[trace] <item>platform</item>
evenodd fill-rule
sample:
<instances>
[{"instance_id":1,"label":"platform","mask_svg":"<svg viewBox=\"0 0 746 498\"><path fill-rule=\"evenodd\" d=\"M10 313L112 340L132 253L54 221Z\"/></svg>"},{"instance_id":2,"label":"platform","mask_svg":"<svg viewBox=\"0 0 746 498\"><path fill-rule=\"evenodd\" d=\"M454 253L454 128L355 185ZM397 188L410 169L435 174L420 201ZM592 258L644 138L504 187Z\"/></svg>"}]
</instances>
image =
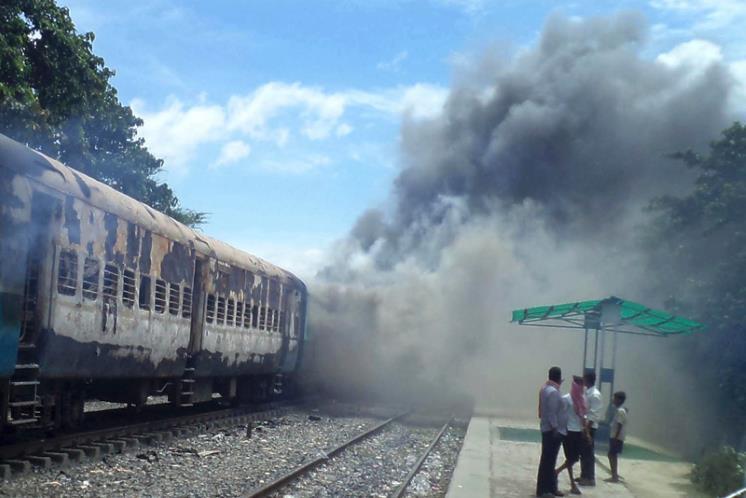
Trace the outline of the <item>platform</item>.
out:
<instances>
[{"instance_id":1,"label":"platform","mask_svg":"<svg viewBox=\"0 0 746 498\"><path fill-rule=\"evenodd\" d=\"M507 498L526 498L534 496L540 452L540 434L535 424L529 424L497 417L476 416L471 419L460 455L447 494L447 498L473 498L484 497ZM606 483L602 480L611 476L604 465L596 465L597 486L592 488L581 488L584 496L616 498L647 498L658 497L675 498L696 496L686 476L690 468L689 464L671 459L649 450L632 445L629 458L623 454L620 464L620 474L625 477L625 484ZM559 477L559 489L569 495L570 483L566 472ZM651 476L656 476L655 484L651 488ZM559 463L564 461L560 451ZM579 464L575 468L579 474Z\"/></svg>"}]
</instances>

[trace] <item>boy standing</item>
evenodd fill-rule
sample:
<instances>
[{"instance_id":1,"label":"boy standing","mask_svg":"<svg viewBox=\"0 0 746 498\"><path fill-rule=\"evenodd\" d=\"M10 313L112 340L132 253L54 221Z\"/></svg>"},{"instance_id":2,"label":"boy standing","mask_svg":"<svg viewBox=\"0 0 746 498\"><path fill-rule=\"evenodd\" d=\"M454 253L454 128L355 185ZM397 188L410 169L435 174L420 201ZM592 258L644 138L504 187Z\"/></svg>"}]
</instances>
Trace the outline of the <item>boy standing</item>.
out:
<instances>
[{"instance_id":1,"label":"boy standing","mask_svg":"<svg viewBox=\"0 0 746 498\"><path fill-rule=\"evenodd\" d=\"M611 430L608 457L612 475L608 482L620 482L618 471L618 457L623 451L624 440L626 435L626 426L628 419L628 409L622 406L626 400L626 395L624 391L619 391L613 394L613 404L615 408L615 414L611 426Z\"/></svg>"}]
</instances>

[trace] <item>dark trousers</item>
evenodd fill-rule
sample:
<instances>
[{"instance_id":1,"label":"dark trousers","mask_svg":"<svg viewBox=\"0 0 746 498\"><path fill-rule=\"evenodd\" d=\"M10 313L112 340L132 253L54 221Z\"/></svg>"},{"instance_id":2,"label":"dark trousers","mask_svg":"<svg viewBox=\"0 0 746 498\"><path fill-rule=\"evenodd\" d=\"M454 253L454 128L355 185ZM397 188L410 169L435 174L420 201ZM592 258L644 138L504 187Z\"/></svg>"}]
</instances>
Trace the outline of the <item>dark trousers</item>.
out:
<instances>
[{"instance_id":1,"label":"dark trousers","mask_svg":"<svg viewBox=\"0 0 746 498\"><path fill-rule=\"evenodd\" d=\"M596 429L592 428L590 430L590 440L586 440L585 437L581 453L581 473L580 478L590 480L595 480L595 435Z\"/></svg>"},{"instance_id":2,"label":"dark trousers","mask_svg":"<svg viewBox=\"0 0 746 498\"><path fill-rule=\"evenodd\" d=\"M562 438L558 435L554 435L552 431L542 432L542 447L540 463L538 471L537 480L536 495L540 496L546 493L555 493L557 490L557 478L555 471L558 453L562 443Z\"/></svg>"}]
</instances>

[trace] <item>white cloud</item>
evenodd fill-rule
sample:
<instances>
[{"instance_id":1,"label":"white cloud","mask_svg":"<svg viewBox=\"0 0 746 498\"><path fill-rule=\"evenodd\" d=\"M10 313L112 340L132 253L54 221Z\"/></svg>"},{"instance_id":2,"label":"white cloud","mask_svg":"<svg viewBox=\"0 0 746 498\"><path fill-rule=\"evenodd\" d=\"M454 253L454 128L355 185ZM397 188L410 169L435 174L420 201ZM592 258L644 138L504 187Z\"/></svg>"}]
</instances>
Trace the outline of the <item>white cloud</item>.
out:
<instances>
[{"instance_id":1,"label":"white cloud","mask_svg":"<svg viewBox=\"0 0 746 498\"><path fill-rule=\"evenodd\" d=\"M263 170L276 173L295 174L301 174L331 164L332 160L328 156L316 154L313 154L301 157L293 157L282 159L275 159L262 161L257 165Z\"/></svg>"},{"instance_id":2,"label":"white cloud","mask_svg":"<svg viewBox=\"0 0 746 498\"><path fill-rule=\"evenodd\" d=\"M289 84L281 82L273 82L263 85L253 92L245 96L234 96L230 98L227 107L229 118L229 129L242 131L255 140L272 140L280 144L287 140L287 136L278 135L276 130L272 130L269 124L272 119L279 116L282 111L295 108L298 113L296 117L301 123L301 133L311 140L327 139L345 110L344 98L338 94L328 93L316 88L303 86L298 83Z\"/></svg>"},{"instance_id":3,"label":"white cloud","mask_svg":"<svg viewBox=\"0 0 746 498\"><path fill-rule=\"evenodd\" d=\"M688 84L699 78L714 64L720 63L727 67L734 81L734 86L730 96L730 107L739 113L746 112L746 60L727 62L724 57L720 46L709 41L698 39L694 39L676 46L669 51L658 55L656 60L669 67L681 70L683 74L682 83Z\"/></svg>"},{"instance_id":4,"label":"white cloud","mask_svg":"<svg viewBox=\"0 0 746 498\"><path fill-rule=\"evenodd\" d=\"M248 157L251 151L251 147L246 143L240 140L235 140L224 144L221 150L220 155L213 165L215 167L234 163L246 157Z\"/></svg>"},{"instance_id":5,"label":"white cloud","mask_svg":"<svg viewBox=\"0 0 746 498\"><path fill-rule=\"evenodd\" d=\"M697 16L697 20L695 24L695 29L708 30L713 30L732 25L741 26L739 29L743 29L741 23L746 17L746 3L742 0L652 0L650 3L654 8Z\"/></svg>"},{"instance_id":6,"label":"white cloud","mask_svg":"<svg viewBox=\"0 0 746 498\"><path fill-rule=\"evenodd\" d=\"M721 47L709 41L698 39L679 44L669 51L658 55L657 60L666 66L678 69L680 68L689 70L699 74L707 70L712 64L722 62L723 58Z\"/></svg>"},{"instance_id":7,"label":"white cloud","mask_svg":"<svg viewBox=\"0 0 746 498\"><path fill-rule=\"evenodd\" d=\"M405 61L408 57L408 53L406 50L400 52L394 56L391 60L381 62L376 65L377 69L385 71L393 71L395 72L399 70L403 61Z\"/></svg>"},{"instance_id":8,"label":"white cloud","mask_svg":"<svg viewBox=\"0 0 746 498\"><path fill-rule=\"evenodd\" d=\"M371 91L356 89L332 92L298 83L272 82L260 86L247 94L231 96L225 105L209 104L203 94L191 107L171 96L161 110L151 110L141 98L130 102L134 112L145 120L140 133L146 140L146 145L156 156L165 159L167 168L184 173L200 147L208 143L219 143L222 147L219 157L207 163L213 166L227 165L247 156L252 146L256 151L257 143L281 149L296 140L319 141L344 138L363 124L369 127L382 117L388 118L429 119L441 113L449 91L444 87L423 83ZM272 164L271 170L285 172L303 172L325 164L317 159L291 161L288 167ZM366 111L352 115L351 110Z\"/></svg>"},{"instance_id":9,"label":"white cloud","mask_svg":"<svg viewBox=\"0 0 746 498\"><path fill-rule=\"evenodd\" d=\"M158 111L150 111L142 100L136 99L131 102L131 106L135 114L142 118L144 122L138 133L145 138L148 149L156 156L165 160L167 168L177 171L183 171L199 146L205 143L212 142L220 138L225 126L225 111L221 106L200 104L187 108L180 100L169 97L164 108Z\"/></svg>"}]
</instances>

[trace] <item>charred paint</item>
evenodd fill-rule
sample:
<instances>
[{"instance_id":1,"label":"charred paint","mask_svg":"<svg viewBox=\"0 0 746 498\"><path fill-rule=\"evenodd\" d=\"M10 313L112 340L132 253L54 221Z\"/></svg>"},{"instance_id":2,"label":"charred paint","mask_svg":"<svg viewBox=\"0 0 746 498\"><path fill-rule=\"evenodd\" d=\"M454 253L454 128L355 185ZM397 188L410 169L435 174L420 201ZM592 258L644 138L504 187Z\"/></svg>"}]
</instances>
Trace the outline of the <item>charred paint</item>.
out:
<instances>
[{"instance_id":1,"label":"charred paint","mask_svg":"<svg viewBox=\"0 0 746 498\"><path fill-rule=\"evenodd\" d=\"M152 264L151 257L152 244L153 242L152 237L152 232L146 230L143 234L141 242L139 261L139 268L141 272L146 273L150 273Z\"/></svg>"},{"instance_id":2,"label":"charred paint","mask_svg":"<svg viewBox=\"0 0 746 498\"><path fill-rule=\"evenodd\" d=\"M80 176L79 174L72 170L72 174L75 179L78 186L83 194L87 198L91 198L91 189L86 183Z\"/></svg>"},{"instance_id":3,"label":"charred paint","mask_svg":"<svg viewBox=\"0 0 746 498\"><path fill-rule=\"evenodd\" d=\"M104 226L106 234L105 245L104 243L106 260L117 263L120 265L124 264L125 255L119 249L120 245L118 243L118 231L119 223L118 219L115 215L108 213L104 213Z\"/></svg>"},{"instance_id":4,"label":"charred paint","mask_svg":"<svg viewBox=\"0 0 746 498\"><path fill-rule=\"evenodd\" d=\"M173 243L169 252L163 256L160 267L160 276L166 280L173 282L188 282L190 286L193 279L194 256L193 252L184 245L177 242Z\"/></svg>"},{"instance_id":5,"label":"charred paint","mask_svg":"<svg viewBox=\"0 0 746 498\"><path fill-rule=\"evenodd\" d=\"M72 244L80 244L81 238L81 221L75 206L75 199L69 196L65 198L64 206L65 212L65 228L69 242Z\"/></svg>"},{"instance_id":6,"label":"charred paint","mask_svg":"<svg viewBox=\"0 0 746 498\"><path fill-rule=\"evenodd\" d=\"M125 265L133 269L137 267L137 262L140 249L139 227L136 224L127 222L127 243Z\"/></svg>"}]
</instances>

